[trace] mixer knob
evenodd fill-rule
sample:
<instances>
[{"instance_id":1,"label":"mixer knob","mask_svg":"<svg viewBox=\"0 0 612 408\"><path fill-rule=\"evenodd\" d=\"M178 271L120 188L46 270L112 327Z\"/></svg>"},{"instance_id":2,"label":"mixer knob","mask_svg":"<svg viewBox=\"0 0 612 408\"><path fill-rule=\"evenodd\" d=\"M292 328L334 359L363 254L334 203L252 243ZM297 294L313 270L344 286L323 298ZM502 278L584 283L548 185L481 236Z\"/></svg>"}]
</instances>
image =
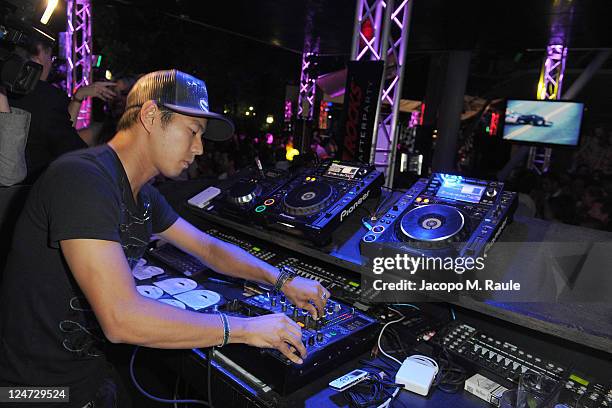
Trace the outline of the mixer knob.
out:
<instances>
[{"instance_id":1,"label":"mixer knob","mask_svg":"<svg viewBox=\"0 0 612 408\"><path fill-rule=\"evenodd\" d=\"M489 197L493 197L497 194L497 190L493 187L490 187L486 189L486 195Z\"/></svg>"},{"instance_id":2,"label":"mixer knob","mask_svg":"<svg viewBox=\"0 0 612 408\"><path fill-rule=\"evenodd\" d=\"M287 304L282 302L281 303L281 308L282 312L286 312L287 310Z\"/></svg>"},{"instance_id":3,"label":"mixer knob","mask_svg":"<svg viewBox=\"0 0 612 408\"><path fill-rule=\"evenodd\" d=\"M323 341L323 333L319 332L317 332L316 337L316 341L320 343L321 342Z\"/></svg>"},{"instance_id":4,"label":"mixer knob","mask_svg":"<svg viewBox=\"0 0 612 408\"><path fill-rule=\"evenodd\" d=\"M304 323L305 327L309 327L311 322L311 318L310 314L308 314L305 316L305 320Z\"/></svg>"},{"instance_id":5,"label":"mixer knob","mask_svg":"<svg viewBox=\"0 0 612 408\"><path fill-rule=\"evenodd\" d=\"M338 313L339 312L341 311L341 305L337 303L334 306L334 312Z\"/></svg>"},{"instance_id":6,"label":"mixer knob","mask_svg":"<svg viewBox=\"0 0 612 408\"><path fill-rule=\"evenodd\" d=\"M277 304L277 300L276 296L272 295L271 300L270 298L270 303L272 307L275 307Z\"/></svg>"},{"instance_id":7,"label":"mixer knob","mask_svg":"<svg viewBox=\"0 0 612 408\"><path fill-rule=\"evenodd\" d=\"M280 295L280 300L281 304L287 303L286 302L286 296L283 294Z\"/></svg>"},{"instance_id":8,"label":"mixer knob","mask_svg":"<svg viewBox=\"0 0 612 408\"><path fill-rule=\"evenodd\" d=\"M292 315L292 319L295 321L297 321L299 315L299 311L297 307L294 307L293 310Z\"/></svg>"},{"instance_id":9,"label":"mixer knob","mask_svg":"<svg viewBox=\"0 0 612 408\"><path fill-rule=\"evenodd\" d=\"M307 342L309 346L313 346L315 343L315 336L313 335L308 338Z\"/></svg>"},{"instance_id":10,"label":"mixer knob","mask_svg":"<svg viewBox=\"0 0 612 408\"><path fill-rule=\"evenodd\" d=\"M322 319L320 319L316 321L315 327L318 332L322 327L323 323Z\"/></svg>"}]
</instances>

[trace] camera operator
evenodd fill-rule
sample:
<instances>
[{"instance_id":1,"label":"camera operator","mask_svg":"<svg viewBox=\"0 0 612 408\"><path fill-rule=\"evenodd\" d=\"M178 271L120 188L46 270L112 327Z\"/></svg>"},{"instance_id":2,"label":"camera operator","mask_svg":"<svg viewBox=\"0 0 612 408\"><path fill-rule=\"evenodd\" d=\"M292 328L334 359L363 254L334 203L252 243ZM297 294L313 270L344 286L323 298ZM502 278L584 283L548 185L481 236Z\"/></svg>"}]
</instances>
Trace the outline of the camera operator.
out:
<instances>
[{"instance_id":1,"label":"camera operator","mask_svg":"<svg viewBox=\"0 0 612 408\"><path fill-rule=\"evenodd\" d=\"M10 186L21 182L26 176L25 148L30 120L30 113L17 108L10 109L5 88L0 85L0 186Z\"/></svg>"},{"instance_id":2,"label":"camera operator","mask_svg":"<svg viewBox=\"0 0 612 408\"><path fill-rule=\"evenodd\" d=\"M16 51L26 58L41 65L43 69L40 78L33 91L25 95L19 95L9 94L10 105L31 113L31 123L25 152L27 168L26 183L33 183L47 166L58 157L67 152L88 147L87 138L87 132L79 133L74 126L81 102L87 97L98 97L106 100L116 95L110 88L114 83L97 83L78 89L71 102L64 92L48 83L47 80L53 64L53 42L45 37L33 37L26 46L17 47Z\"/></svg>"}]
</instances>

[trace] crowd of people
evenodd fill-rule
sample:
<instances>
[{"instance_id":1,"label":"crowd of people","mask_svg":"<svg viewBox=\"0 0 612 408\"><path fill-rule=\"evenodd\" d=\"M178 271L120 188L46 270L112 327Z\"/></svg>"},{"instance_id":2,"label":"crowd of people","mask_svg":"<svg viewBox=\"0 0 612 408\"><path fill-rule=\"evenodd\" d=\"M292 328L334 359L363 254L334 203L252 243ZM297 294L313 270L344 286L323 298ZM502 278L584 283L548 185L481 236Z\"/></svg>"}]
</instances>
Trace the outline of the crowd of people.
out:
<instances>
[{"instance_id":1,"label":"crowd of people","mask_svg":"<svg viewBox=\"0 0 612 408\"><path fill-rule=\"evenodd\" d=\"M542 175L526 170L519 172L510 182L510 189L520 193L522 203L531 210L531 215L547 220L607 231L612 231L612 129L607 129L603 126L598 125L584 135L584 140L579 150L575 153L571 164L566 170L558 171L551 171Z\"/></svg>"},{"instance_id":2,"label":"crowd of people","mask_svg":"<svg viewBox=\"0 0 612 408\"><path fill-rule=\"evenodd\" d=\"M202 177L224 179L246 166L254 165L257 157L264 167L273 167L281 169L286 169L295 157L292 153L292 149L300 150L293 135L285 133L277 136L269 132L262 131L259 135L247 135L242 132L236 132L230 141L219 143L209 143L205 146L203 155L199 156L184 176L191 179ZM336 158L338 149L335 140L328 136L319 136L316 130L311 138L309 151L299 152L300 158L309 161Z\"/></svg>"}]
</instances>

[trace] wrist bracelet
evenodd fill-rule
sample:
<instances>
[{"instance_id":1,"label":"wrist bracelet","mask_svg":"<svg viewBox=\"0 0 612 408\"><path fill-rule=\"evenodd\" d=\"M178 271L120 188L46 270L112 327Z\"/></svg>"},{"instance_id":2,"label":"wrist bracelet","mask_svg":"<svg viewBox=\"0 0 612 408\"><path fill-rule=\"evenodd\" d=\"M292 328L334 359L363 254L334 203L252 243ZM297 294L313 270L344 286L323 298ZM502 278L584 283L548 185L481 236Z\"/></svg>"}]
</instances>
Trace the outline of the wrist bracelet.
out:
<instances>
[{"instance_id":1,"label":"wrist bracelet","mask_svg":"<svg viewBox=\"0 0 612 408\"><path fill-rule=\"evenodd\" d=\"M285 280L285 276L287 275L287 271L284 269L279 269L280 272L275 283L274 288L274 292L276 292L280 291L280 289Z\"/></svg>"},{"instance_id":2,"label":"wrist bracelet","mask_svg":"<svg viewBox=\"0 0 612 408\"><path fill-rule=\"evenodd\" d=\"M217 347L222 347L228 344L230 338L231 332L228 319L226 315L224 313L218 312L219 315L221 319L223 327L223 338L222 343Z\"/></svg>"},{"instance_id":3,"label":"wrist bracelet","mask_svg":"<svg viewBox=\"0 0 612 408\"><path fill-rule=\"evenodd\" d=\"M281 291L283 285L289 280L295 277L296 275L295 271L291 268L286 266L281 266L279 269L281 272L276 282L274 287L274 291L277 292Z\"/></svg>"}]
</instances>

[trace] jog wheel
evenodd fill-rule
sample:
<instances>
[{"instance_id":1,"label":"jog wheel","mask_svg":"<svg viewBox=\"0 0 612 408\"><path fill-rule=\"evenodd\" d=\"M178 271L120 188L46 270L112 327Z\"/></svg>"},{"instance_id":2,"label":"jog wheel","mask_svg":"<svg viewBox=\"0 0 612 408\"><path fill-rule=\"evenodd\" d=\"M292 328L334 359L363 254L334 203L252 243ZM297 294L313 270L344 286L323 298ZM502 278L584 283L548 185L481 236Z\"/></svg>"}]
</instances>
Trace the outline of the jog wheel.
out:
<instances>
[{"instance_id":1,"label":"jog wheel","mask_svg":"<svg viewBox=\"0 0 612 408\"><path fill-rule=\"evenodd\" d=\"M447 242L455 237L463 228L465 224L465 219L462 213L457 209L451 206L435 204L416 207L410 210L402 217L400 225L401 232L408 240L434 244Z\"/></svg>"},{"instance_id":2,"label":"jog wheel","mask_svg":"<svg viewBox=\"0 0 612 408\"><path fill-rule=\"evenodd\" d=\"M284 209L289 215L300 216L308 215L319 212L330 205L334 190L332 186L324 182L317 181L301 185L287 193L283 200Z\"/></svg>"},{"instance_id":3,"label":"jog wheel","mask_svg":"<svg viewBox=\"0 0 612 408\"><path fill-rule=\"evenodd\" d=\"M227 196L227 200L231 203L237 206L242 206L247 205L253 202L257 197L261 195L262 190L260 185L258 183L251 181L239 181L232 186L229 190Z\"/></svg>"}]
</instances>

